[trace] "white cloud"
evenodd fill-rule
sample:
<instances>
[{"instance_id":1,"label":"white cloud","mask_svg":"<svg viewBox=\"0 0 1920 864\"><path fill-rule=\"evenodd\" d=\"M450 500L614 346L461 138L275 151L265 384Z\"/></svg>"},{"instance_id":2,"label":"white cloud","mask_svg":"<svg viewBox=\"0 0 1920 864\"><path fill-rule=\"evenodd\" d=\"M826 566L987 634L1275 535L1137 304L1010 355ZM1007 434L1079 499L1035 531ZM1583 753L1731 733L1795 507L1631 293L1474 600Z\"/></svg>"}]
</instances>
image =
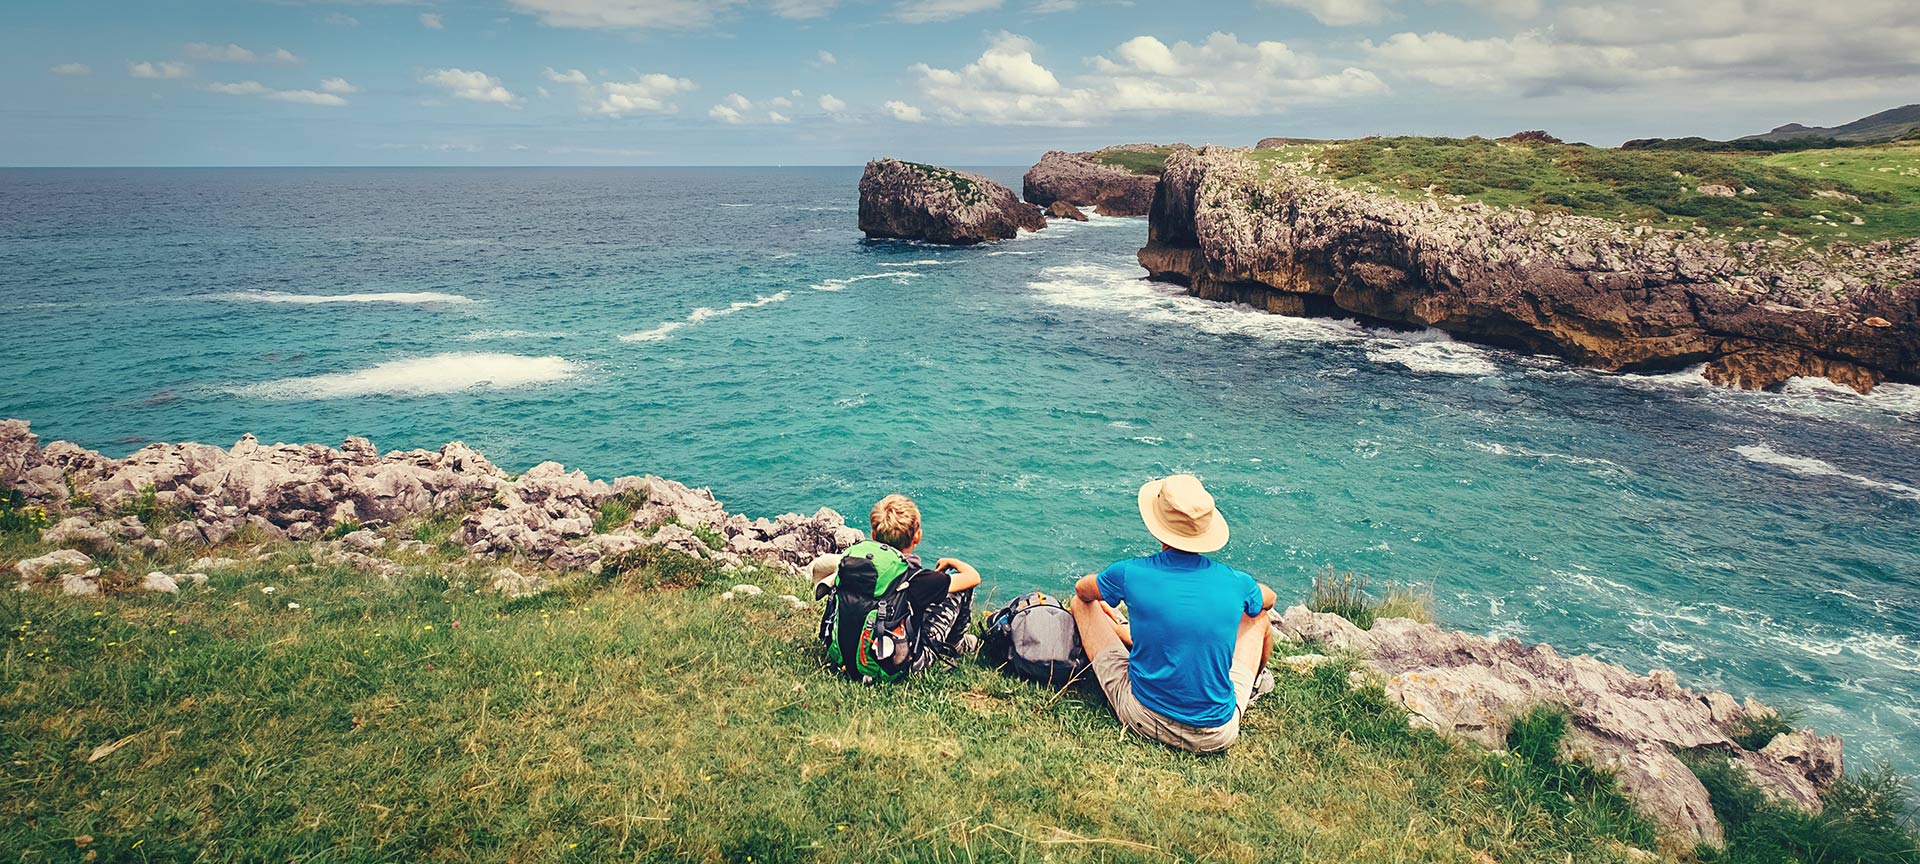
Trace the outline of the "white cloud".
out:
<instances>
[{"instance_id":1,"label":"white cloud","mask_svg":"<svg viewBox=\"0 0 1920 864\"><path fill-rule=\"evenodd\" d=\"M452 97L466 100L511 105L516 104L520 99L504 87L499 79L480 71L468 71L456 68L434 70L421 77L421 82L444 88Z\"/></svg>"},{"instance_id":2,"label":"white cloud","mask_svg":"<svg viewBox=\"0 0 1920 864\"><path fill-rule=\"evenodd\" d=\"M828 66L837 64L838 58L832 52L824 50L819 50L816 56L815 65L820 66Z\"/></svg>"},{"instance_id":3,"label":"white cloud","mask_svg":"<svg viewBox=\"0 0 1920 864\"><path fill-rule=\"evenodd\" d=\"M436 13L419 13L418 18L421 25L427 29L436 30L444 30L444 23L441 15Z\"/></svg>"},{"instance_id":4,"label":"white cloud","mask_svg":"<svg viewBox=\"0 0 1920 864\"><path fill-rule=\"evenodd\" d=\"M767 101L767 105L772 108L783 109L790 109L793 105L792 99L784 96L779 97L775 97Z\"/></svg>"},{"instance_id":5,"label":"white cloud","mask_svg":"<svg viewBox=\"0 0 1920 864\"><path fill-rule=\"evenodd\" d=\"M215 62L232 62L236 63L269 62L293 64L300 62L298 56L282 47L266 54L260 54L236 44L216 45L200 42L195 42L184 45L185 52L192 58Z\"/></svg>"},{"instance_id":6,"label":"white cloud","mask_svg":"<svg viewBox=\"0 0 1920 864\"><path fill-rule=\"evenodd\" d=\"M1029 7L1029 12L1035 14L1048 14L1071 11L1078 9L1078 0L1038 0Z\"/></svg>"},{"instance_id":7,"label":"white cloud","mask_svg":"<svg viewBox=\"0 0 1920 864\"><path fill-rule=\"evenodd\" d=\"M1920 73L1920 26L1897 23L1911 19L1911 0L1856 0L1843 4L1804 4L1787 0L1730 0L1678 5L1659 0L1591 1L1556 9L1549 25L1503 37L1471 38L1443 32L1398 33L1380 42L1361 43L1370 58L1401 75L1441 86L1540 95L1572 90L1634 90L1662 100L1699 100L1707 93L1748 95L1768 88L1846 87L1855 94L1910 89Z\"/></svg>"},{"instance_id":8,"label":"white cloud","mask_svg":"<svg viewBox=\"0 0 1920 864\"><path fill-rule=\"evenodd\" d=\"M175 79L187 77L191 74L191 67L186 64L171 61L129 63L129 73L133 78L152 79Z\"/></svg>"},{"instance_id":9,"label":"white cloud","mask_svg":"<svg viewBox=\"0 0 1920 864\"><path fill-rule=\"evenodd\" d=\"M753 103L749 99L738 93L731 93L723 100L723 104L734 109L741 111L749 110L753 107Z\"/></svg>"},{"instance_id":10,"label":"white cloud","mask_svg":"<svg viewBox=\"0 0 1920 864\"><path fill-rule=\"evenodd\" d=\"M769 8L778 16L791 19L811 19L825 16L838 6L839 0L769 0Z\"/></svg>"},{"instance_id":11,"label":"white cloud","mask_svg":"<svg viewBox=\"0 0 1920 864\"><path fill-rule=\"evenodd\" d=\"M1281 42L1241 43L1233 34L1215 33L1202 43L1177 42L1170 46L1150 36L1137 36L1114 49L1113 57L1099 56L1087 59L1092 72L1065 84L1033 57L1034 43L1022 37L1002 32L976 61L956 71L916 63L920 92L947 119L1003 124L1077 125L1126 113L1248 115L1277 112L1295 103L1327 101L1384 92L1386 87L1371 71L1350 67L1334 69L1313 56L1298 54Z\"/></svg>"},{"instance_id":12,"label":"white cloud","mask_svg":"<svg viewBox=\"0 0 1920 864\"><path fill-rule=\"evenodd\" d=\"M845 111L848 106L846 102L829 94L824 94L818 98L819 107L823 110L830 113L839 113Z\"/></svg>"},{"instance_id":13,"label":"white cloud","mask_svg":"<svg viewBox=\"0 0 1920 864\"><path fill-rule=\"evenodd\" d=\"M900 0L895 7L894 16L896 20L912 23L936 22L950 20L979 12L997 9L1004 5L1004 0Z\"/></svg>"},{"instance_id":14,"label":"white cloud","mask_svg":"<svg viewBox=\"0 0 1920 864\"><path fill-rule=\"evenodd\" d=\"M325 20L326 23L335 25L351 27L359 27L361 22L356 18L352 16L340 13L332 13Z\"/></svg>"},{"instance_id":15,"label":"white cloud","mask_svg":"<svg viewBox=\"0 0 1920 864\"><path fill-rule=\"evenodd\" d=\"M1385 20L1389 12L1387 0L1263 0L1268 4L1293 8L1306 12L1322 23L1331 26L1346 26L1369 23L1375 23Z\"/></svg>"},{"instance_id":16,"label":"white cloud","mask_svg":"<svg viewBox=\"0 0 1920 864\"><path fill-rule=\"evenodd\" d=\"M673 113L678 111L678 106L669 101L674 95L698 89L692 80L653 72L630 82L603 82L601 86L603 95L595 110L600 114L616 116L639 112L654 113Z\"/></svg>"},{"instance_id":17,"label":"white cloud","mask_svg":"<svg viewBox=\"0 0 1920 864\"><path fill-rule=\"evenodd\" d=\"M208 91L236 96L257 96L276 101L329 106L346 106L349 102L339 94L343 92L352 92L352 88L342 79L327 79L321 84L324 90L333 81L350 89L327 92L311 90L277 90L267 87L256 81L246 81L231 83L215 83L207 86Z\"/></svg>"},{"instance_id":18,"label":"white cloud","mask_svg":"<svg viewBox=\"0 0 1920 864\"><path fill-rule=\"evenodd\" d=\"M696 29L710 26L717 18L739 4L742 0L508 0L513 8L538 16L549 26L573 28L637 29Z\"/></svg>"},{"instance_id":19,"label":"white cloud","mask_svg":"<svg viewBox=\"0 0 1920 864\"><path fill-rule=\"evenodd\" d=\"M888 110L895 119L905 122L919 123L924 119L924 114L920 109L910 104L896 100L892 100L885 103L884 107Z\"/></svg>"},{"instance_id":20,"label":"white cloud","mask_svg":"<svg viewBox=\"0 0 1920 864\"><path fill-rule=\"evenodd\" d=\"M558 72L552 67L548 67L543 71L546 79L555 83L578 85L590 85L589 78L580 69L570 69L565 72Z\"/></svg>"},{"instance_id":21,"label":"white cloud","mask_svg":"<svg viewBox=\"0 0 1920 864\"><path fill-rule=\"evenodd\" d=\"M745 122L745 119L738 109L725 104L716 104L709 109L708 116L714 119L731 124L739 124Z\"/></svg>"},{"instance_id":22,"label":"white cloud","mask_svg":"<svg viewBox=\"0 0 1920 864\"><path fill-rule=\"evenodd\" d=\"M768 111L767 116L768 123L783 124L791 122L790 118L783 114L777 111Z\"/></svg>"},{"instance_id":23,"label":"white cloud","mask_svg":"<svg viewBox=\"0 0 1920 864\"><path fill-rule=\"evenodd\" d=\"M67 76L85 76L91 74L91 67L81 63L64 63L49 67L49 71L55 74Z\"/></svg>"},{"instance_id":24,"label":"white cloud","mask_svg":"<svg viewBox=\"0 0 1920 864\"><path fill-rule=\"evenodd\" d=\"M320 90L328 93L347 94L358 92L360 88L339 77L334 77L321 80Z\"/></svg>"}]
</instances>

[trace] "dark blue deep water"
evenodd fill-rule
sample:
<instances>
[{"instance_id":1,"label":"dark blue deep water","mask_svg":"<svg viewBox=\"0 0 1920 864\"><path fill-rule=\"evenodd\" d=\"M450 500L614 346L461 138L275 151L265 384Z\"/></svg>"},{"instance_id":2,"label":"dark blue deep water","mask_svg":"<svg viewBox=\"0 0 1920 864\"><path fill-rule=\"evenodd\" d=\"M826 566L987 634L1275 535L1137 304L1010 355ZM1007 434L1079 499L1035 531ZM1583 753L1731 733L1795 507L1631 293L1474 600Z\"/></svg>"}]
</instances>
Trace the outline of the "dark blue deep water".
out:
<instances>
[{"instance_id":1,"label":"dark blue deep water","mask_svg":"<svg viewBox=\"0 0 1920 864\"><path fill-rule=\"evenodd\" d=\"M752 169L0 171L0 415L30 419L39 433L121 455L151 440L335 442L362 433L384 448L432 447L461 438L512 470L551 458L599 476L651 472L710 487L733 509L759 515L830 506L860 520L878 495L902 490L922 502L930 551L973 559L1000 598L1034 585L1062 589L1070 577L1152 545L1134 514L1134 489L1151 476L1191 470L1216 491L1235 529L1225 557L1296 599L1323 565L1435 586L1441 620L1466 629L1525 638L1805 709L1814 724L1848 735L1853 759L1920 769L1920 390L1892 385L1868 398L1801 381L1777 395L1709 389L1696 374L1618 378L1426 335L1382 334L1340 322L1287 319L1195 300L1141 280L1132 256L1147 231L1143 220L1094 219L975 249L863 241L855 227L856 169Z\"/></svg>"}]
</instances>

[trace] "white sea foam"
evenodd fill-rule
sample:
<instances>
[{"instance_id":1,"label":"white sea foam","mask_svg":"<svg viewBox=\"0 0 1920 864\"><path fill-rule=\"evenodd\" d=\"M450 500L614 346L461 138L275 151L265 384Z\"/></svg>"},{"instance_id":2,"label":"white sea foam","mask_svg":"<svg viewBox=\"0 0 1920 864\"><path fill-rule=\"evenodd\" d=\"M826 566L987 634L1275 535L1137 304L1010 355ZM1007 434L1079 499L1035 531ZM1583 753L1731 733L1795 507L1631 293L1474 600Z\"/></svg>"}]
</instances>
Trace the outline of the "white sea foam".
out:
<instances>
[{"instance_id":1,"label":"white sea foam","mask_svg":"<svg viewBox=\"0 0 1920 864\"><path fill-rule=\"evenodd\" d=\"M1012 255L1023 256L1041 254L1038 250L997 250L986 253L990 257L1005 256Z\"/></svg>"},{"instance_id":2,"label":"white sea foam","mask_svg":"<svg viewBox=\"0 0 1920 864\"><path fill-rule=\"evenodd\" d=\"M1734 447L1732 449L1751 462L1783 468L1793 473L1813 477L1827 477L1845 480L1858 486L1909 500L1920 501L1920 489L1910 485L1873 478L1849 472L1820 459L1781 453L1765 443Z\"/></svg>"},{"instance_id":3,"label":"white sea foam","mask_svg":"<svg viewBox=\"0 0 1920 864\"><path fill-rule=\"evenodd\" d=\"M1537 451L1518 446L1511 447L1495 442L1467 441L1469 445L1483 451L1494 455L1545 461L1563 461L1571 464L1616 467L1620 467L1617 463L1603 458L1578 456L1548 451Z\"/></svg>"},{"instance_id":4,"label":"white sea foam","mask_svg":"<svg viewBox=\"0 0 1920 864\"><path fill-rule=\"evenodd\" d=\"M482 341L525 338L552 339L560 339L570 337L571 333L559 331L531 331L512 329L503 330L485 330L475 331L465 334L462 338L469 341Z\"/></svg>"},{"instance_id":5,"label":"white sea foam","mask_svg":"<svg viewBox=\"0 0 1920 864\"><path fill-rule=\"evenodd\" d=\"M1430 330L1411 339L1397 337L1371 340L1365 349L1368 358L1377 363L1394 363L1416 372L1447 374L1479 377L1496 374L1499 370L1485 349L1465 343L1454 341L1443 333Z\"/></svg>"},{"instance_id":6,"label":"white sea foam","mask_svg":"<svg viewBox=\"0 0 1920 864\"><path fill-rule=\"evenodd\" d=\"M888 267L906 267L929 266L937 266L946 264L951 262L934 259L921 259L919 260L904 262L882 262L877 266Z\"/></svg>"},{"instance_id":7,"label":"white sea foam","mask_svg":"<svg viewBox=\"0 0 1920 864\"><path fill-rule=\"evenodd\" d=\"M322 399L377 395L421 396L487 389L506 389L566 380L578 374L580 366L559 356L534 357L496 353L446 353L391 361L357 371L284 379L227 388L233 394L264 399Z\"/></svg>"},{"instance_id":8,"label":"white sea foam","mask_svg":"<svg viewBox=\"0 0 1920 864\"><path fill-rule=\"evenodd\" d=\"M627 334L620 337L621 342L661 341L684 327L742 311L784 301L789 298L790 292L783 291L772 295L761 296L751 301L737 301L723 308L705 307L696 308L682 320L665 322L650 330Z\"/></svg>"},{"instance_id":9,"label":"white sea foam","mask_svg":"<svg viewBox=\"0 0 1920 864\"><path fill-rule=\"evenodd\" d=\"M1039 279L1028 284L1044 300L1058 305L1122 313L1146 320L1186 326L1209 333L1247 336L1278 341L1344 342L1364 339L1368 332L1353 321L1271 315L1246 306L1204 300L1186 295L1178 287L1145 280L1137 270L1094 264L1078 264L1044 268Z\"/></svg>"},{"instance_id":10,"label":"white sea foam","mask_svg":"<svg viewBox=\"0 0 1920 864\"><path fill-rule=\"evenodd\" d=\"M842 278L830 278L810 286L813 290L826 291L839 291L844 290L851 285L859 282L877 279L885 279L892 280L897 284L903 285L923 274L908 270L899 270L889 272L865 274Z\"/></svg>"},{"instance_id":11,"label":"white sea foam","mask_svg":"<svg viewBox=\"0 0 1920 864\"><path fill-rule=\"evenodd\" d=\"M200 299L225 301L306 305L349 303L379 303L417 305L446 304L469 304L475 301L465 296L438 292L374 292L330 295L320 294L299 294L273 291L256 290L204 295Z\"/></svg>"}]
</instances>

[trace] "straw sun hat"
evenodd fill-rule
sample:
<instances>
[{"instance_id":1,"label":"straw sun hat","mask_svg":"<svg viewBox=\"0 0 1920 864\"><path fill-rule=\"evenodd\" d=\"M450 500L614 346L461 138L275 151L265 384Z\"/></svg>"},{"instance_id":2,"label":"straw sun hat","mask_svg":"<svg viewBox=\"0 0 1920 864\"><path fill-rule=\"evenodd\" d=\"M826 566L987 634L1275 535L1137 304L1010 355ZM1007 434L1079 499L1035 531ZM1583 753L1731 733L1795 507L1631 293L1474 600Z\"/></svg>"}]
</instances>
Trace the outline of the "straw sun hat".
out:
<instances>
[{"instance_id":1,"label":"straw sun hat","mask_svg":"<svg viewBox=\"0 0 1920 864\"><path fill-rule=\"evenodd\" d=\"M1153 536L1174 549L1194 553L1206 553L1220 549L1228 542L1229 530L1225 518L1217 510L1212 495L1206 491L1197 477L1185 473L1146 483L1139 491L1139 506L1142 517Z\"/></svg>"}]
</instances>

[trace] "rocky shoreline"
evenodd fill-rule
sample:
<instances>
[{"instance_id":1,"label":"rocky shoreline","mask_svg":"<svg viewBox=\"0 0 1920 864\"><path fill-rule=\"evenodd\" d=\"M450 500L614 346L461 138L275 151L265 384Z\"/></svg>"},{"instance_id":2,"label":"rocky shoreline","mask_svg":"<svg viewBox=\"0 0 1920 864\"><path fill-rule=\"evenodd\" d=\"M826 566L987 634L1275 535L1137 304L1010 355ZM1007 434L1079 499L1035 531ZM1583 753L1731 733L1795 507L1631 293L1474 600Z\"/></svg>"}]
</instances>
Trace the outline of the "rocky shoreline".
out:
<instances>
[{"instance_id":1,"label":"rocky shoreline","mask_svg":"<svg viewBox=\"0 0 1920 864\"><path fill-rule=\"evenodd\" d=\"M249 434L229 449L193 443L150 445L120 460L60 440L43 446L24 420L0 420L0 489L14 489L47 514L41 554L9 563L21 591L50 590L77 596L190 590L220 570L277 543L307 543L311 561L399 579L419 556L450 553L485 570L484 587L514 597L540 593L568 573L619 568L627 555L667 549L728 571L764 568L801 575L864 537L833 510L756 519L728 512L710 492L649 475L599 481L550 461L513 476L458 441L430 450L380 452L365 438L349 438L340 446L262 444ZM1777 716L1758 702L1685 689L1665 670L1642 675L1583 656L1563 657L1547 646L1483 638L1401 619L1382 619L1364 631L1340 617L1295 607L1274 616L1275 637L1357 660L1366 671L1356 683L1378 681L1415 724L1498 750L1514 718L1542 705L1564 707L1573 723L1566 755L1613 770L1627 795L1663 829L1677 849L1722 840L1707 793L1675 753L1730 759L1768 796L1817 813L1825 791L1843 775L1842 741L1806 730L1783 732L1749 750L1734 741L1741 724ZM423 518L454 523L442 549L392 530ZM1323 653L1284 657L1285 664L1302 670L1330 659ZM804 599L786 597L797 611L810 609Z\"/></svg>"},{"instance_id":2,"label":"rocky shoreline","mask_svg":"<svg viewBox=\"0 0 1920 864\"><path fill-rule=\"evenodd\" d=\"M1763 390L1798 376L1825 377L1864 393L1885 380L1920 381L1920 241L1836 244L1819 251L1786 240L1735 242L1702 234L1651 229L1603 220L1429 198L1414 200L1344 186L1322 176L1317 163L1256 160L1244 149L1208 147L1172 153L1158 184L1149 217L1149 239L1137 258L1153 279L1183 284L1196 296L1244 303L1278 314L1354 317L1370 323L1439 329L1462 338L1566 359L1606 371L1659 372L1704 363L1707 379L1726 386Z\"/></svg>"},{"instance_id":3,"label":"rocky shoreline","mask_svg":"<svg viewBox=\"0 0 1920 864\"><path fill-rule=\"evenodd\" d=\"M1084 153L1049 151L1023 177L1023 198L1031 203L1045 208L1061 201L1080 208L1092 207L1096 214L1104 216L1145 216L1150 210L1158 177L1152 174L1137 174L1122 167L1095 161L1095 156L1114 151L1158 149L1150 145L1120 145L1113 148Z\"/></svg>"},{"instance_id":4,"label":"rocky shoreline","mask_svg":"<svg viewBox=\"0 0 1920 864\"><path fill-rule=\"evenodd\" d=\"M995 240L1011 239L1022 229L1034 231L1044 228L1047 222L1039 207L1020 201L1011 190L986 177L932 165L889 159L868 162L859 185L858 227L870 238L908 239L947 245L968 245Z\"/></svg>"}]
</instances>

